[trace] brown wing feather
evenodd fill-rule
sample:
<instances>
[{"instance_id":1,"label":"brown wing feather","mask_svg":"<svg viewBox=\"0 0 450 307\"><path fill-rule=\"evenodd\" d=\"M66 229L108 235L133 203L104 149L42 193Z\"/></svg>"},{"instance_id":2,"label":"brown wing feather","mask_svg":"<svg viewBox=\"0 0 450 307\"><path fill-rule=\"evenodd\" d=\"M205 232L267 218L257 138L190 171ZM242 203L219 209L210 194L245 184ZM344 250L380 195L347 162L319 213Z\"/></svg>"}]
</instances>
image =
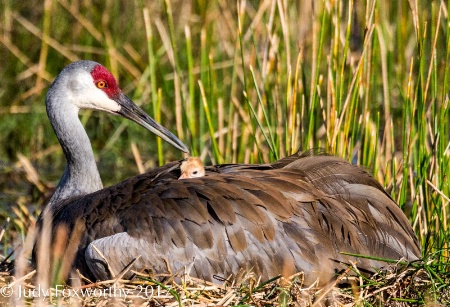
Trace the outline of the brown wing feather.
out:
<instances>
[{"instance_id":1,"label":"brown wing feather","mask_svg":"<svg viewBox=\"0 0 450 307\"><path fill-rule=\"evenodd\" d=\"M374 178L361 169L335 157L327 156L302 156L294 155L270 165L234 165L207 167L206 176L194 179L177 180L180 175L178 167L173 163L128 180L120 184L60 205L54 215L54 229L59 225L67 225L70 230L74 229L76 220L82 220L83 226L75 265L94 278L110 278L91 243L101 250L116 271L135 258L141 256L135 264L136 269L150 268L157 272L166 272L164 258L168 260L173 270L184 269L194 276L210 280L216 275L228 276L242 269L250 269L266 278L303 271L307 277L306 282L311 284L318 277L323 283L346 266L339 263L357 260L360 267L369 270L386 265L382 262L345 256L340 251L386 258L415 260L420 256L419 244L406 217Z\"/></svg>"}]
</instances>

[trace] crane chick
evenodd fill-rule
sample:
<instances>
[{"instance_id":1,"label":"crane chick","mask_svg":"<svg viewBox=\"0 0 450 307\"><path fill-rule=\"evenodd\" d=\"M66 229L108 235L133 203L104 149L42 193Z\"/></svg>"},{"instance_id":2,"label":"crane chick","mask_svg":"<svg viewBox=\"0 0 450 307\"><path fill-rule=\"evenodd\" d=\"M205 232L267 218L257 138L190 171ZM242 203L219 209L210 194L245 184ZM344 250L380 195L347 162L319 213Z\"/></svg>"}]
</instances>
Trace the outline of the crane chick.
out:
<instances>
[{"instance_id":1,"label":"crane chick","mask_svg":"<svg viewBox=\"0 0 450 307\"><path fill-rule=\"evenodd\" d=\"M180 169L181 167L181 175L178 179L183 179L196 178L201 177L205 175L205 169L201 160L197 157L190 157L183 161L182 163Z\"/></svg>"}]
</instances>

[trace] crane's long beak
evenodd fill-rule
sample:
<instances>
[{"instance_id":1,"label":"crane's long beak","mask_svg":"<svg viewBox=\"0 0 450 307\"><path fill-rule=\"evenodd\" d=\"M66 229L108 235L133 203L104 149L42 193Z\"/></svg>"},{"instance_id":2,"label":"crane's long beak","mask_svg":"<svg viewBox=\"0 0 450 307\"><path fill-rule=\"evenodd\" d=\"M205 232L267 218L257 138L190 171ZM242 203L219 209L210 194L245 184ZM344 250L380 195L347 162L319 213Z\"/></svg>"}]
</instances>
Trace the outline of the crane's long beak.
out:
<instances>
[{"instance_id":1,"label":"crane's long beak","mask_svg":"<svg viewBox=\"0 0 450 307\"><path fill-rule=\"evenodd\" d=\"M140 108L130 99L124 94L121 91L120 94L113 99L121 106L121 109L116 113L137 123L152 132L178 149L186 153L189 153L187 146L168 130L153 119Z\"/></svg>"}]
</instances>

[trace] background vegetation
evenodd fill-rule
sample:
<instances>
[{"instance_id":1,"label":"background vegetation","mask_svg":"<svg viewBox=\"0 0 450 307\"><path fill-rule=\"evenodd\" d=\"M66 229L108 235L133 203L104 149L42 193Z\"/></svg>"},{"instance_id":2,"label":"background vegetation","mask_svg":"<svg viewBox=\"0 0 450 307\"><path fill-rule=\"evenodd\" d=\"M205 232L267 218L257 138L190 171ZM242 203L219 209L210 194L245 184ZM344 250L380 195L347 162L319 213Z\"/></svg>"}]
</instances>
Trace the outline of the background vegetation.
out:
<instances>
[{"instance_id":1,"label":"background vegetation","mask_svg":"<svg viewBox=\"0 0 450 307\"><path fill-rule=\"evenodd\" d=\"M407 214L422 244L424 256L430 256L444 272L448 263L450 183L450 116L449 112L450 68L450 26L448 1L403 0L297 1L282 0L240 1L213 0L118 1L66 0L23 1L3 0L0 5L0 173L0 218L13 217L2 240L5 253L24 238L28 227L40 211L63 171L65 160L45 114L45 93L54 78L65 65L79 59L94 59L112 70L126 94L177 135L192 149L192 154L201 156L207 163L268 162L300 150L321 148L365 167L381 182ZM105 187L146 169L183 156L178 151L158 140L143 129L122 119L92 112L82 112L81 118L90 136Z\"/></svg>"}]
</instances>

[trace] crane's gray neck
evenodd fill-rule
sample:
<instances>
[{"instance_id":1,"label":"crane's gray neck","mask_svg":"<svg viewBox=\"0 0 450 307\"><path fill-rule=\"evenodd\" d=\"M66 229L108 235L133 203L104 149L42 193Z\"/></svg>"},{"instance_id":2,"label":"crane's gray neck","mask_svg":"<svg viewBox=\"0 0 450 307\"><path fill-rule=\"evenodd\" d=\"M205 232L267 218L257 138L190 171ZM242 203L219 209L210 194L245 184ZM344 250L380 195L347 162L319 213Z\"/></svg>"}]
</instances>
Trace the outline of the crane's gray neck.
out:
<instances>
[{"instance_id":1,"label":"crane's gray neck","mask_svg":"<svg viewBox=\"0 0 450 307\"><path fill-rule=\"evenodd\" d=\"M49 209L54 208L64 200L74 196L79 196L88 194L104 188L98 171L90 141L85 130L78 117L79 108L70 102L70 97L63 95L61 91L58 91L58 84L54 84L47 95L47 112L56 135L62 147L67 163L64 173L48 205Z\"/></svg>"}]
</instances>

